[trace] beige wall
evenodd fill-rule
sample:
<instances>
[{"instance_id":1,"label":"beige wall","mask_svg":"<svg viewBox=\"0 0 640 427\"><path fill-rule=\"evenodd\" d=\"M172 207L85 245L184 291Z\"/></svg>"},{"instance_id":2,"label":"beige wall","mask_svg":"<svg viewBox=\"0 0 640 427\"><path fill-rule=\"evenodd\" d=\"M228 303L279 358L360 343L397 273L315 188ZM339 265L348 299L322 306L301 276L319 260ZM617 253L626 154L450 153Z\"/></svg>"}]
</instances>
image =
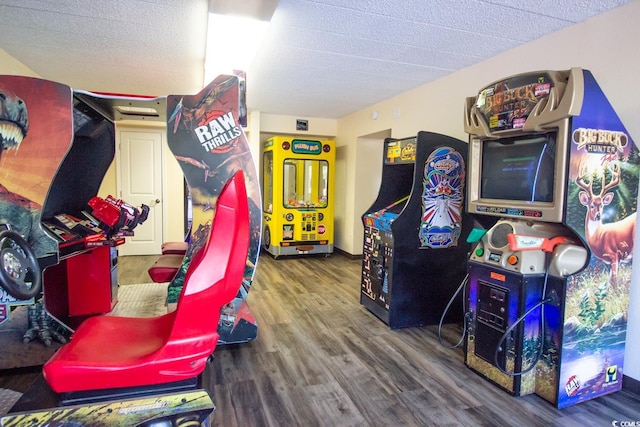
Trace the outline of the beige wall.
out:
<instances>
[{"instance_id":1,"label":"beige wall","mask_svg":"<svg viewBox=\"0 0 640 427\"><path fill-rule=\"evenodd\" d=\"M29 68L25 65L18 61L7 53L7 52L0 48L0 74L11 75L19 75L33 77L42 77Z\"/></svg>"},{"instance_id":2,"label":"beige wall","mask_svg":"<svg viewBox=\"0 0 640 427\"><path fill-rule=\"evenodd\" d=\"M361 184L375 178L375 170L381 166L362 167L360 163L368 160L360 155L360 138L388 129L393 137L405 137L415 135L420 129L446 134L467 141L467 136L463 130L463 105L465 97L475 95L479 88L511 74L544 69L566 69L580 67L591 71L621 118L637 145L640 141L640 123L638 119L640 99L640 58L637 54L640 38L637 23L640 19L640 1L634 1L619 8L500 55L439 80L372 106L339 120L337 141L340 162L348 167L340 168L343 185L338 187L340 211L336 212L336 246L352 254L361 254L363 232L360 217L363 203L359 198L362 193L357 189ZM636 245L629 313L624 375L640 380L640 304L640 251ZM377 120L373 119L373 111L377 112ZM640 231L635 240L640 243Z\"/></svg>"},{"instance_id":3,"label":"beige wall","mask_svg":"<svg viewBox=\"0 0 640 427\"><path fill-rule=\"evenodd\" d=\"M636 141L640 141L640 123L637 119L638 103L640 88L637 79L640 74L640 59L636 54L640 41L640 33L637 29L637 22L640 17L640 2L636 1L622 7L467 68L437 81L387 100L345 117L338 121L337 143L343 153L344 161L350 167L345 170L344 182L338 186L338 197L344 200L339 204L345 208L335 214L339 227L336 231L336 246L352 254L361 254L363 229L360 220L360 206L366 204L357 199L361 194L356 188L371 179L370 171L380 167L380 163L364 167L360 166L358 139L390 128L392 136L401 138L415 135L420 130L443 133L466 141L467 137L463 129L463 105L466 97L475 95L480 88L494 81L512 74L543 69L568 69L572 67L580 67L590 69ZM372 118L375 111L378 119Z\"/></svg>"},{"instance_id":4,"label":"beige wall","mask_svg":"<svg viewBox=\"0 0 640 427\"><path fill-rule=\"evenodd\" d=\"M244 131L248 138L251 152L258 167L262 149L262 143L272 136L288 135L305 136L312 138L323 138L334 139L337 132L337 120L332 119L269 114L258 111L249 112L247 128ZM308 121L309 131L305 132L296 131L296 119L304 119Z\"/></svg>"},{"instance_id":5,"label":"beige wall","mask_svg":"<svg viewBox=\"0 0 640 427\"><path fill-rule=\"evenodd\" d=\"M337 121L333 119L294 116L278 115L263 113L261 115L261 124L260 131L263 133L269 133L277 135L285 134L298 135L311 135L329 137L335 136L337 131ZM296 130L296 119L308 120L308 131L303 132Z\"/></svg>"},{"instance_id":6,"label":"beige wall","mask_svg":"<svg viewBox=\"0 0 640 427\"><path fill-rule=\"evenodd\" d=\"M259 117L259 134L250 139L258 144L252 147L252 153L255 159L261 159L262 143L273 136L280 136L289 135L301 137L306 137L314 139L335 139L337 132L337 120L324 118L310 117L279 115L257 112L253 112L251 117ZM296 119L308 120L308 131L296 131Z\"/></svg>"}]
</instances>

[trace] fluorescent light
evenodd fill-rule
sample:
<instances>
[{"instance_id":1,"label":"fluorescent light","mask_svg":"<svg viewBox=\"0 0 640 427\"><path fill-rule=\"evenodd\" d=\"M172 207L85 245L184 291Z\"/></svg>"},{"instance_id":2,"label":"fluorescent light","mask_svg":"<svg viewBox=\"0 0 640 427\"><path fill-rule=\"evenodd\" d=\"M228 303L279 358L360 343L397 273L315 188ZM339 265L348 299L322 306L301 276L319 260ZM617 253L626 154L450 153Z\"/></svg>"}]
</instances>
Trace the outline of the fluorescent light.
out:
<instances>
[{"instance_id":1,"label":"fluorescent light","mask_svg":"<svg viewBox=\"0 0 640 427\"><path fill-rule=\"evenodd\" d=\"M224 15L209 12L204 75L204 86L221 74L233 74L233 70L240 70L247 71L257 53L270 22L240 16Z\"/></svg>"},{"instance_id":2,"label":"fluorescent light","mask_svg":"<svg viewBox=\"0 0 640 427\"><path fill-rule=\"evenodd\" d=\"M129 115L152 116L159 116L158 111L154 108L143 107L129 106L119 105L114 108L122 114Z\"/></svg>"}]
</instances>

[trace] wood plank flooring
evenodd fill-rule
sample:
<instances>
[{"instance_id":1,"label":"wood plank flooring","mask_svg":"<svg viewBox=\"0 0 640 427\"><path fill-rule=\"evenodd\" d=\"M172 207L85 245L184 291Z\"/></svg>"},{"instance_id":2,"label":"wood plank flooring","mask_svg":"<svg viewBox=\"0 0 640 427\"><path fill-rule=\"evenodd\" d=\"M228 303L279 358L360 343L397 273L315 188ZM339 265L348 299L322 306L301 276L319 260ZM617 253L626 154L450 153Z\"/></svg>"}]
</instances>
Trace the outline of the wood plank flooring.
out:
<instances>
[{"instance_id":1,"label":"wood plank flooring","mask_svg":"<svg viewBox=\"0 0 640 427\"><path fill-rule=\"evenodd\" d=\"M439 345L437 326L392 331L359 303L360 262L335 253L329 257L290 258L275 260L268 255L261 255L254 282L248 297L248 304L258 323L258 338L252 342L217 348L211 378L216 409L212 417L213 425L229 426L476 426L611 426L613 421L640 421L640 396L625 390L558 411L538 396L512 397L465 367L461 349L450 350ZM119 261L119 281L124 284L149 282L146 272L154 257L121 257ZM23 391L38 373L32 370L19 370L0 374L0 387ZM457 342L461 330L455 325L446 325L443 335L449 343Z\"/></svg>"},{"instance_id":2,"label":"wood plank flooring","mask_svg":"<svg viewBox=\"0 0 640 427\"><path fill-rule=\"evenodd\" d=\"M214 425L235 426L430 426L456 425L475 426L612 425L612 421L640 421L640 396L624 391L560 410L537 396L511 397L464 366L462 349L449 350L438 343L437 326L392 331L359 303L360 262L334 253L330 258L291 258L275 260L267 255L261 255L255 279L247 300L258 323L258 337L254 342L216 348L212 382L217 409L213 416ZM449 343L456 343L461 332L456 325L447 325L442 333Z\"/></svg>"}]
</instances>

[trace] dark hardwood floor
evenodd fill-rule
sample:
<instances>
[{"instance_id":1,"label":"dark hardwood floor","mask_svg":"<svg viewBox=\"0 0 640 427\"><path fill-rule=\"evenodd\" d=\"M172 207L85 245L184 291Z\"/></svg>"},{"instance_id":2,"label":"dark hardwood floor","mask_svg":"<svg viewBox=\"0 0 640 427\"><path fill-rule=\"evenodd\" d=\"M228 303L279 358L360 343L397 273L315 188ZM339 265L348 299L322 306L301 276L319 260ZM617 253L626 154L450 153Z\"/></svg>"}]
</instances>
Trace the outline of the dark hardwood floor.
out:
<instances>
[{"instance_id":1,"label":"dark hardwood floor","mask_svg":"<svg viewBox=\"0 0 640 427\"><path fill-rule=\"evenodd\" d=\"M265 254L260 257L254 282L247 300L250 308L258 323L258 339L248 343L216 348L211 380L217 409L212 417L213 425L226 426L445 426L550 426L611 426L613 421L640 421L640 396L625 390L561 410L537 396L512 397L465 367L461 349L450 350L439 345L437 325L393 331L359 304L360 262L335 253L329 257L291 258L276 260ZM121 257L119 264L120 281L124 284L149 282L146 272L154 257ZM0 376L0 387L23 391L37 372L27 371ZM447 325L443 333L449 343L458 341L460 330L456 325Z\"/></svg>"},{"instance_id":2,"label":"dark hardwood floor","mask_svg":"<svg viewBox=\"0 0 640 427\"><path fill-rule=\"evenodd\" d=\"M213 416L214 424L228 426L377 426L388 425L433 426L452 425L525 426L570 425L611 426L613 421L640 421L640 397L625 390L561 410L537 396L511 397L464 366L462 349L449 350L438 343L438 325L392 331L359 303L360 261L335 254L327 258L274 259L267 255L260 257L255 279L247 301L258 322L258 338L250 343L218 348L215 353L214 394L217 409ZM461 332L456 325L448 325L442 333L450 344L458 341Z\"/></svg>"}]
</instances>

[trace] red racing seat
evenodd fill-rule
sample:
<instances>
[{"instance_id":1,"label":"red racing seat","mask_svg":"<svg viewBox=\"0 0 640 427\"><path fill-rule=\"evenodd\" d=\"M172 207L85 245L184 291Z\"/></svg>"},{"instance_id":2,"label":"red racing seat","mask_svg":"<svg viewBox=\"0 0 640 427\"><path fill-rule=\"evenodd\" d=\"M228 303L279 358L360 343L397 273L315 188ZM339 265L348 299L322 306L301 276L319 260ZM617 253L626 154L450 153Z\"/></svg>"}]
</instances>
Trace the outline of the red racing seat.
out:
<instances>
[{"instance_id":1,"label":"red racing seat","mask_svg":"<svg viewBox=\"0 0 640 427\"><path fill-rule=\"evenodd\" d=\"M149 276L153 282L157 283L170 282L175 276L182 265L184 259L184 255L170 254L161 255L148 270Z\"/></svg>"},{"instance_id":2,"label":"red racing seat","mask_svg":"<svg viewBox=\"0 0 640 427\"><path fill-rule=\"evenodd\" d=\"M172 280L182 265L183 260L187 250L188 250L188 242L164 242L161 246L161 250L162 254L148 270L149 276L153 282L158 283L168 282Z\"/></svg>"},{"instance_id":3,"label":"red racing seat","mask_svg":"<svg viewBox=\"0 0 640 427\"><path fill-rule=\"evenodd\" d=\"M164 242L161 246L161 253L164 255L185 255L188 248L188 243L184 241L180 242L171 241L169 242Z\"/></svg>"},{"instance_id":4,"label":"red racing seat","mask_svg":"<svg viewBox=\"0 0 640 427\"><path fill-rule=\"evenodd\" d=\"M243 278L249 246L249 211L243 171L239 171L233 176L219 195L213 224L207 241L192 259L187 271L183 288L175 311L153 318L133 318L109 316L92 317L83 322L74 333L70 342L59 349L43 367L44 377L54 391L58 393L163 384L194 378L202 372L209 356L213 353L219 337L217 330L221 308L236 296Z\"/></svg>"}]
</instances>

